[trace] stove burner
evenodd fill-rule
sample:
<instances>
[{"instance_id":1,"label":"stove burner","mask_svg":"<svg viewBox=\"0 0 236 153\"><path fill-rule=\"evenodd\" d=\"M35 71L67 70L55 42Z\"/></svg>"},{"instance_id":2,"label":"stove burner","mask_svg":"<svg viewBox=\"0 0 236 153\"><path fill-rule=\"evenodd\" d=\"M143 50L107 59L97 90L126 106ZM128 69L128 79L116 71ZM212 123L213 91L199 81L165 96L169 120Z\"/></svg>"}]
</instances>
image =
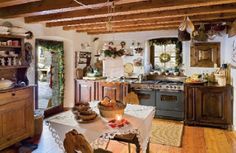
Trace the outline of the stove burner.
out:
<instances>
[{"instance_id":1,"label":"stove burner","mask_svg":"<svg viewBox=\"0 0 236 153\"><path fill-rule=\"evenodd\" d=\"M160 80L146 80L139 83L135 83L130 86L134 88L135 89L150 89L161 90L178 91L183 91L184 89L184 83L179 81Z\"/></svg>"}]
</instances>

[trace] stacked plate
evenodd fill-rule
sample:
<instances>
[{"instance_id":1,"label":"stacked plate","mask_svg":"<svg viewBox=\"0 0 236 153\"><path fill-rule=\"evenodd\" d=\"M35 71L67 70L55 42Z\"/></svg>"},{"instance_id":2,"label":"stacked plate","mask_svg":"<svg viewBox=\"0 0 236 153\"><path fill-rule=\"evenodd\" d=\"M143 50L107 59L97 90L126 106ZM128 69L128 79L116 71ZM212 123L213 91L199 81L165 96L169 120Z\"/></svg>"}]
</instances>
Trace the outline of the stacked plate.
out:
<instances>
[{"instance_id":1,"label":"stacked plate","mask_svg":"<svg viewBox=\"0 0 236 153\"><path fill-rule=\"evenodd\" d=\"M80 123L88 123L94 121L97 117L97 113L90 108L89 103L80 103L74 106L76 107L73 108L73 112L75 116L75 119Z\"/></svg>"}]
</instances>

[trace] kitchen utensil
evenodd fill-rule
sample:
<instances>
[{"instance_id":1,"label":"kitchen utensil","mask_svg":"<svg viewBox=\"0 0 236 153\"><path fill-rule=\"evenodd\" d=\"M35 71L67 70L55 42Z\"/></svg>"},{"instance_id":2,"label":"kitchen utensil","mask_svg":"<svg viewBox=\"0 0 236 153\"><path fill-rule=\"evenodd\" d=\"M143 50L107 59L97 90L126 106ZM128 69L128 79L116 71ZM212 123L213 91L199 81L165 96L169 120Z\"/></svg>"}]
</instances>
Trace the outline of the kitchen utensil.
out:
<instances>
[{"instance_id":1,"label":"kitchen utensil","mask_svg":"<svg viewBox=\"0 0 236 153\"><path fill-rule=\"evenodd\" d=\"M236 18L234 21L230 26L230 28L228 32L228 37L232 37L236 35Z\"/></svg>"},{"instance_id":2,"label":"kitchen utensil","mask_svg":"<svg viewBox=\"0 0 236 153\"><path fill-rule=\"evenodd\" d=\"M124 72L128 74L129 76L132 75L134 68L133 69L133 64L131 63L126 63L124 66Z\"/></svg>"},{"instance_id":3,"label":"kitchen utensil","mask_svg":"<svg viewBox=\"0 0 236 153\"><path fill-rule=\"evenodd\" d=\"M0 90L2 90L9 89L13 87L13 82L9 80L7 80L3 78L1 78L0 83Z\"/></svg>"},{"instance_id":4,"label":"kitchen utensil","mask_svg":"<svg viewBox=\"0 0 236 153\"><path fill-rule=\"evenodd\" d=\"M186 21L187 23L186 18L187 20L186 16L183 21L179 26L178 30L183 31L185 31L187 27L187 25Z\"/></svg>"},{"instance_id":5,"label":"kitchen utensil","mask_svg":"<svg viewBox=\"0 0 236 153\"><path fill-rule=\"evenodd\" d=\"M184 31L178 30L178 40L181 41L187 41L191 40L190 34L185 30Z\"/></svg>"},{"instance_id":6,"label":"kitchen utensil","mask_svg":"<svg viewBox=\"0 0 236 153\"><path fill-rule=\"evenodd\" d=\"M187 17L186 22L187 24L186 31L191 34L194 30L195 28L192 22L189 18L190 17Z\"/></svg>"}]
</instances>

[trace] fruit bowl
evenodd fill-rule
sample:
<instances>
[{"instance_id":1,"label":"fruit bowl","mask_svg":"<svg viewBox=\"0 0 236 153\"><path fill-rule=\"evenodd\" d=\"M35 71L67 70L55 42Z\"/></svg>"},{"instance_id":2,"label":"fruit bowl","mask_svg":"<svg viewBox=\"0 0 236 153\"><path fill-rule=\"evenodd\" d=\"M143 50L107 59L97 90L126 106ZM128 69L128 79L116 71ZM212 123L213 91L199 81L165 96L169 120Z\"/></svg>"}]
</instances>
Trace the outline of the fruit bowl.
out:
<instances>
[{"instance_id":1,"label":"fruit bowl","mask_svg":"<svg viewBox=\"0 0 236 153\"><path fill-rule=\"evenodd\" d=\"M98 104L98 108L101 116L107 118L115 118L117 114L118 115L122 115L124 114L124 110L126 106L125 104L119 101L115 101L117 102L115 104L106 106L101 103L103 102L99 102Z\"/></svg>"}]
</instances>

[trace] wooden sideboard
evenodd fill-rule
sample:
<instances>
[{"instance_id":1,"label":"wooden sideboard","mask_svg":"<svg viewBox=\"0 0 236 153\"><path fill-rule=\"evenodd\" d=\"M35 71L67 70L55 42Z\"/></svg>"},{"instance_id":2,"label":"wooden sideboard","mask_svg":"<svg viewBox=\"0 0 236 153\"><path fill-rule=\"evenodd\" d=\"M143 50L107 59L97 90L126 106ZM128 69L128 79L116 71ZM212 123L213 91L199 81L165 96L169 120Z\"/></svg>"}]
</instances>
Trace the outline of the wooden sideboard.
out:
<instances>
[{"instance_id":1,"label":"wooden sideboard","mask_svg":"<svg viewBox=\"0 0 236 153\"><path fill-rule=\"evenodd\" d=\"M31 136L33 136L34 124L34 106L33 87L23 87L21 88L17 88L5 91L6 92L0 92L0 150L1 150L22 140Z\"/></svg>"},{"instance_id":2,"label":"wooden sideboard","mask_svg":"<svg viewBox=\"0 0 236 153\"><path fill-rule=\"evenodd\" d=\"M211 126L225 128L230 128L232 124L233 110L233 90L232 86L228 85L223 87L212 85L194 85L186 84L185 87L185 123L191 125L198 125Z\"/></svg>"},{"instance_id":3,"label":"wooden sideboard","mask_svg":"<svg viewBox=\"0 0 236 153\"><path fill-rule=\"evenodd\" d=\"M98 100L98 82L94 81L84 80L75 80L75 104L83 102L87 102L91 101Z\"/></svg>"},{"instance_id":4,"label":"wooden sideboard","mask_svg":"<svg viewBox=\"0 0 236 153\"><path fill-rule=\"evenodd\" d=\"M120 82L111 82L101 81L81 80L75 80L75 103L86 102L97 100L101 100L106 96L110 97L112 99L123 101L124 97L128 94L128 83Z\"/></svg>"}]
</instances>

